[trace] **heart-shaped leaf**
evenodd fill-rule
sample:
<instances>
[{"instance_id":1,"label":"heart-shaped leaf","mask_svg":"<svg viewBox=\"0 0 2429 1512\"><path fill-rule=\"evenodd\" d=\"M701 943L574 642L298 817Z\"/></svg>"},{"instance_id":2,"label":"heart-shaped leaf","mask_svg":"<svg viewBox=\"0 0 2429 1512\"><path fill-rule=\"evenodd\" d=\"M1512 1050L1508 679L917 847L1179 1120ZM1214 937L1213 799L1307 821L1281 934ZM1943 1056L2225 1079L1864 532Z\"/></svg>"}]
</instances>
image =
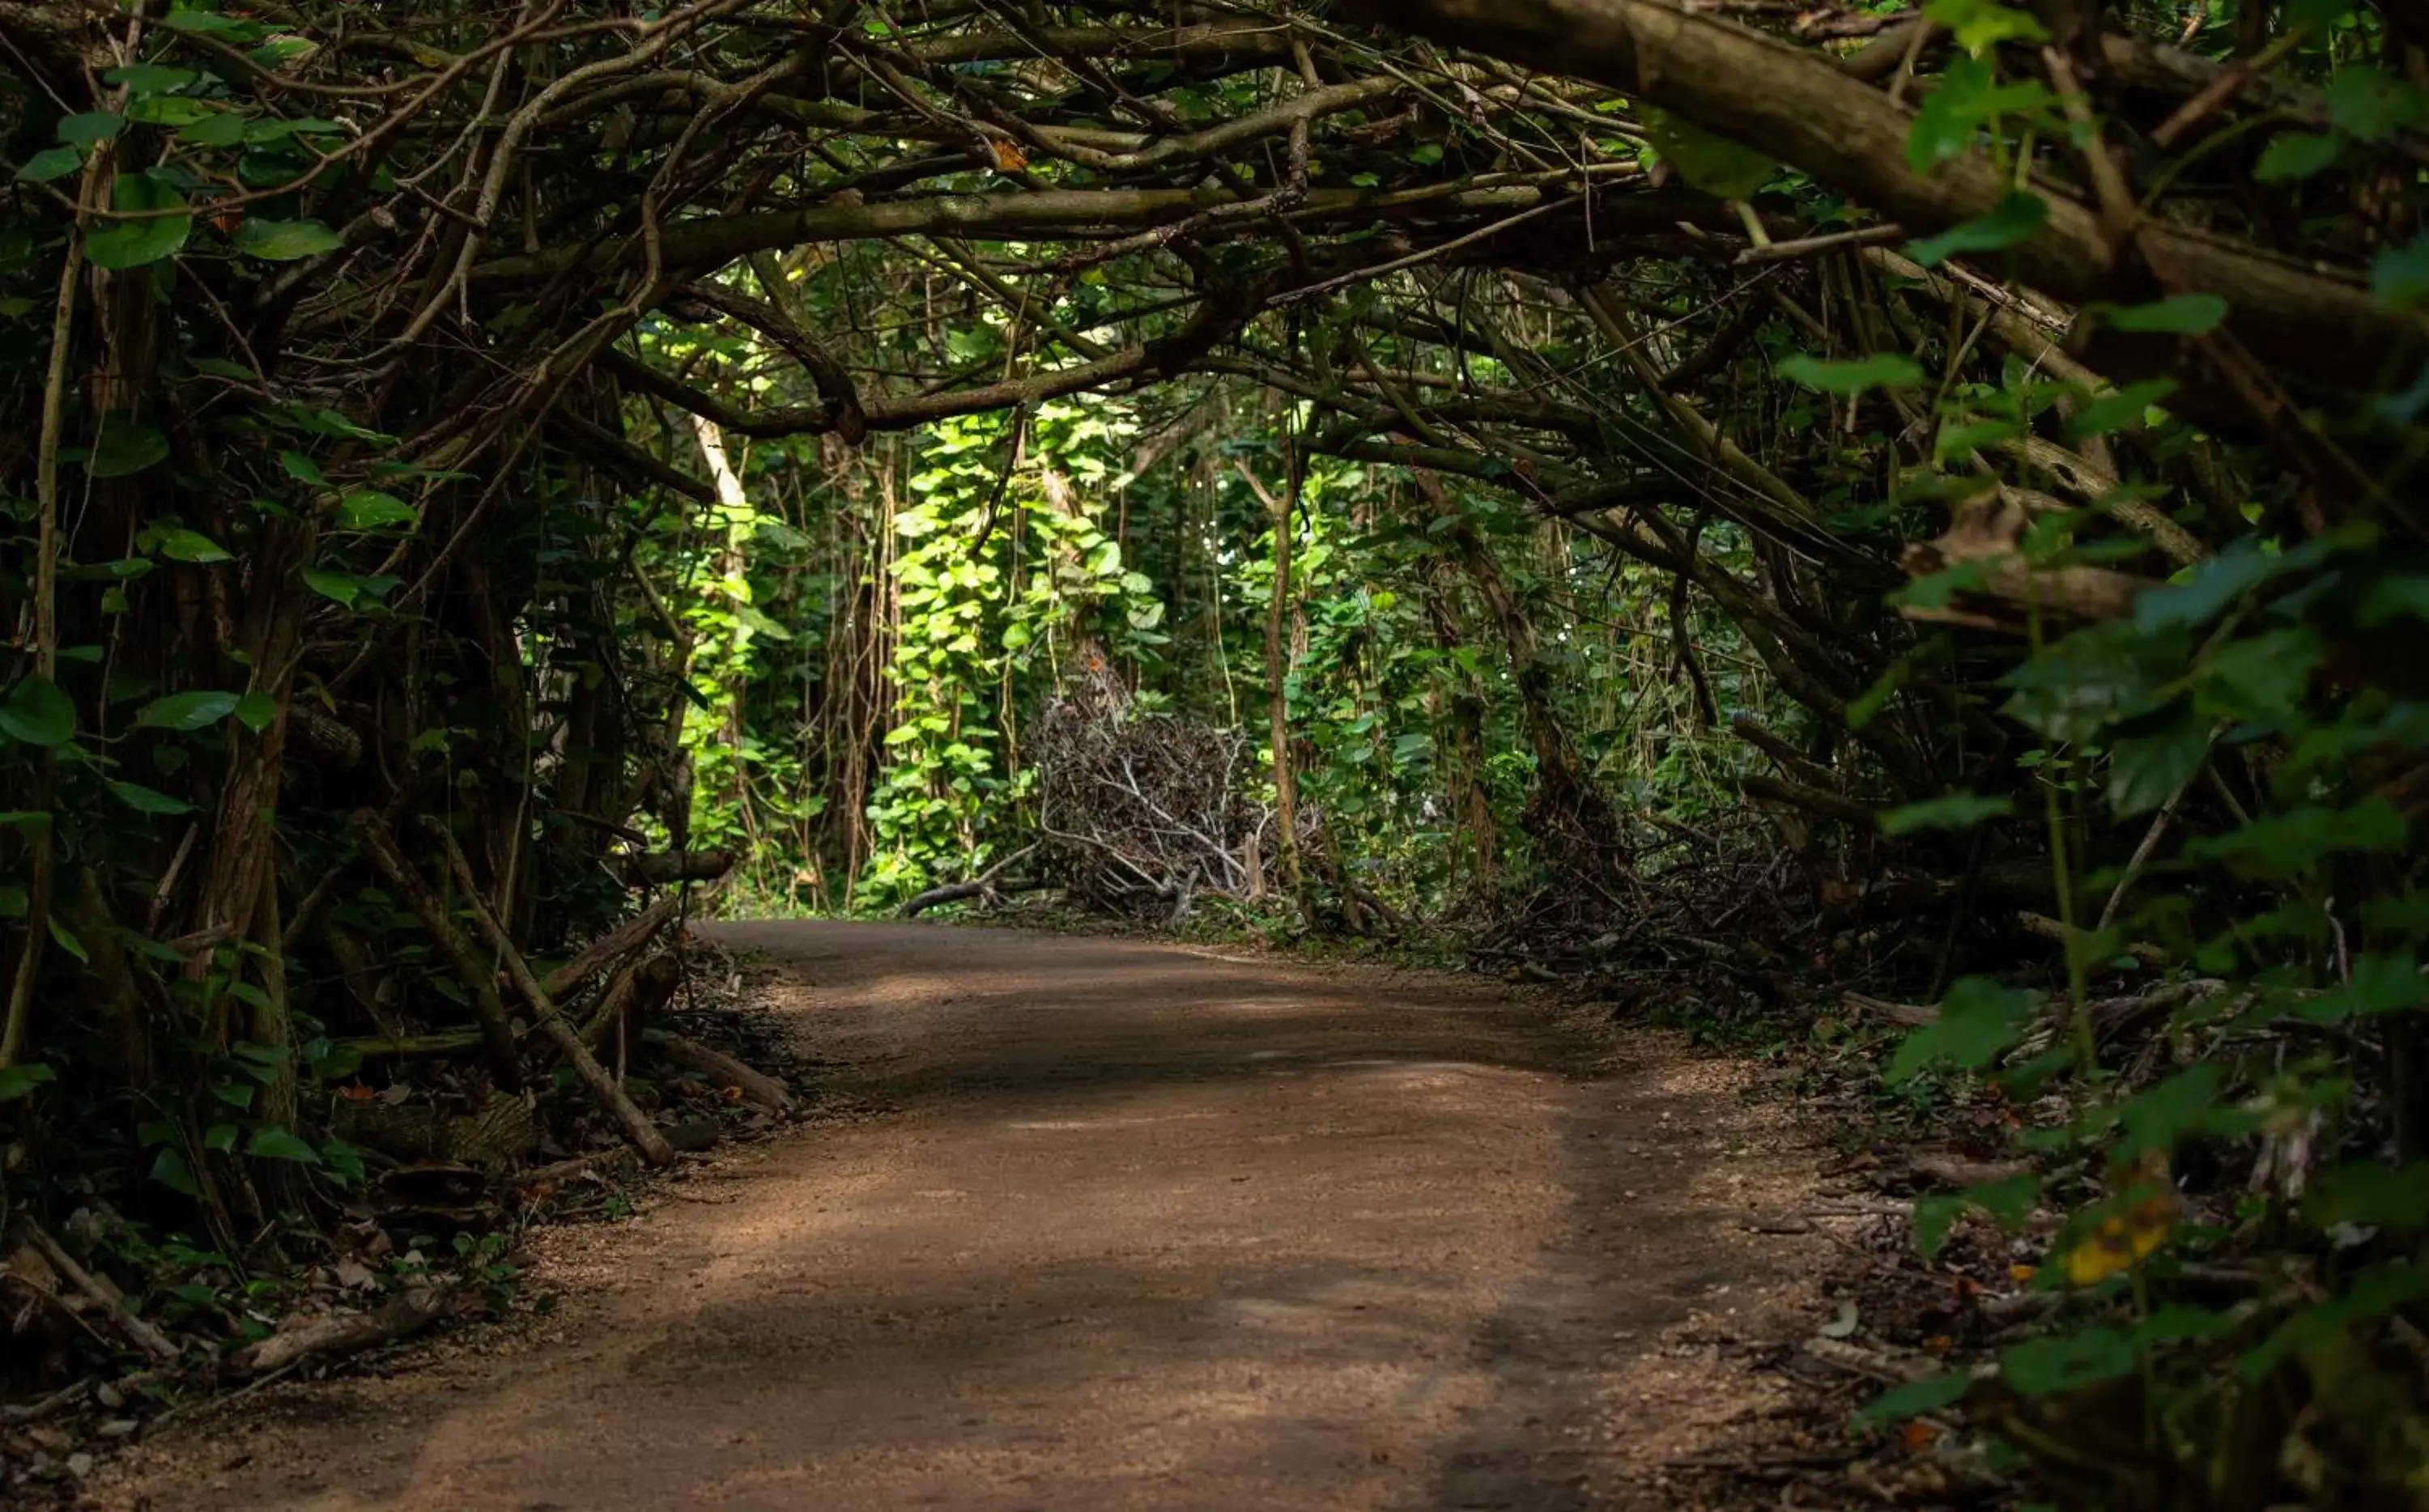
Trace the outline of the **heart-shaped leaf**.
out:
<instances>
[{"instance_id":1,"label":"heart-shaped leaf","mask_svg":"<svg viewBox=\"0 0 2429 1512\"><path fill-rule=\"evenodd\" d=\"M240 695L223 692L197 691L165 697L147 705L138 715L137 725L184 731L198 731L218 723L236 712L240 701Z\"/></svg>"},{"instance_id":2,"label":"heart-shaped leaf","mask_svg":"<svg viewBox=\"0 0 2429 1512\"><path fill-rule=\"evenodd\" d=\"M0 733L25 744L47 748L61 745L74 735L75 720L73 703L48 678L34 676L20 681L0 697Z\"/></svg>"},{"instance_id":3,"label":"heart-shaped leaf","mask_svg":"<svg viewBox=\"0 0 2429 1512\"><path fill-rule=\"evenodd\" d=\"M245 255L267 261L293 261L331 252L342 246L342 239L330 228L315 221L274 221L250 218L243 222L234 239L237 249Z\"/></svg>"},{"instance_id":4,"label":"heart-shaped leaf","mask_svg":"<svg viewBox=\"0 0 2429 1512\"><path fill-rule=\"evenodd\" d=\"M190 234L193 219L183 192L166 178L155 173L121 174L112 192L112 211L128 219L114 220L87 239L86 255L95 267L115 271L145 266L173 255L183 248Z\"/></svg>"},{"instance_id":5,"label":"heart-shaped leaf","mask_svg":"<svg viewBox=\"0 0 2429 1512\"><path fill-rule=\"evenodd\" d=\"M107 429L88 460L87 470L96 479L136 476L167 459L171 450L167 436L152 426L123 421Z\"/></svg>"},{"instance_id":6,"label":"heart-shaped leaf","mask_svg":"<svg viewBox=\"0 0 2429 1512\"><path fill-rule=\"evenodd\" d=\"M20 169L15 175L16 181L36 184L51 182L75 173L83 167L84 158L77 149L71 147L55 147L34 155Z\"/></svg>"}]
</instances>

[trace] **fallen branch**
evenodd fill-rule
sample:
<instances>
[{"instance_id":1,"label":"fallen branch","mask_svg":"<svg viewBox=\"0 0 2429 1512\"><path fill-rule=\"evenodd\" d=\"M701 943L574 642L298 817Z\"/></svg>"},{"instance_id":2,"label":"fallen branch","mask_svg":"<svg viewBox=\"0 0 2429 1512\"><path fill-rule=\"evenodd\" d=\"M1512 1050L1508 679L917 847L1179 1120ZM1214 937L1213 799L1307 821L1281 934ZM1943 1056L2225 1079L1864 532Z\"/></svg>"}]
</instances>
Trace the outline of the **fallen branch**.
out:
<instances>
[{"instance_id":1,"label":"fallen branch","mask_svg":"<svg viewBox=\"0 0 2429 1512\"><path fill-rule=\"evenodd\" d=\"M1004 895L1038 891L1052 885L1049 880L1035 878L1016 878L1000 881L975 880L950 884L930 889L916 896L903 906L902 916L914 917L930 909L974 898L991 899Z\"/></svg>"},{"instance_id":2,"label":"fallen branch","mask_svg":"<svg viewBox=\"0 0 2429 1512\"><path fill-rule=\"evenodd\" d=\"M672 951L665 951L627 967L616 976L580 1032L585 1044L595 1048L619 1021L628 1025L628 1039L670 1000L683 981L682 962Z\"/></svg>"},{"instance_id":3,"label":"fallen branch","mask_svg":"<svg viewBox=\"0 0 2429 1512\"><path fill-rule=\"evenodd\" d=\"M621 879L631 885L666 885L678 882L716 880L725 876L737 863L735 852L725 850L709 850L646 854L612 858L610 864Z\"/></svg>"},{"instance_id":4,"label":"fallen branch","mask_svg":"<svg viewBox=\"0 0 2429 1512\"><path fill-rule=\"evenodd\" d=\"M919 894L903 906L903 917L915 917L926 909L973 897L990 897L999 893L1034 891L1051 885L1041 879L1000 879L1003 873L1033 854L1039 847L1039 843L1033 843L1000 859L978 876L962 882L943 885Z\"/></svg>"},{"instance_id":5,"label":"fallen branch","mask_svg":"<svg viewBox=\"0 0 2429 1512\"><path fill-rule=\"evenodd\" d=\"M2021 911L2015 915L2018 925L2028 932L2065 945L2073 938L2088 938L2088 932L2078 928L2071 931L2068 926L2058 919L2031 911ZM2167 965L2172 958L2162 947L2147 943L2130 943L2123 945L2123 951L2147 964Z\"/></svg>"},{"instance_id":6,"label":"fallen branch","mask_svg":"<svg viewBox=\"0 0 2429 1512\"><path fill-rule=\"evenodd\" d=\"M1870 830L1876 822L1882 807L1810 786L1757 774L1742 779L1740 786L1745 797L1759 801L1769 802L1840 820Z\"/></svg>"},{"instance_id":7,"label":"fallen branch","mask_svg":"<svg viewBox=\"0 0 2429 1512\"><path fill-rule=\"evenodd\" d=\"M498 955L512 980L533 1009L543 1030L550 1036L592 1096L643 1157L657 1166L672 1163L676 1154L667 1139L599 1063L573 1027L568 1024L555 1003L482 897L464 853L442 822L425 818L425 826L444 846L450 866L483 934Z\"/></svg>"},{"instance_id":8,"label":"fallen branch","mask_svg":"<svg viewBox=\"0 0 2429 1512\"><path fill-rule=\"evenodd\" d=\"M175 1361L183 1351L155 1325L136 1315L116 1289L90 1273L32 1219L26 1218L19 1220L19 1231L61 1278L101 1307L118 1332L140 1351L162 1362Z\"/></svg>"},{"instance_id":9,"label":"fallen branch","mask_svg":"<svg viewBox=\"0 0 2429 1512\"><path fill-rule=\"evenodd\" d=\"M40 1422L79 1405L92 1388L92 1382L78 1380L47 1395L21 1405L0 1405L0 1426L21 1426Z\"/></svg>"},{"instance_id":10,"label":"fallen branch","mask_svg":"<svg viewBox=\"0 0 2429 1512\"><path fill-rule=\"evenodd\" d=\"M368 861L419 918L467 991L491 1069L502 1090L516 1091L522 1085L516 1036L495 985L494 971L483 962L435 894L405 860L383 819L370 809L355 810L349 821Z\"/></svg>"},{"instance_id":11,"label":"fallen branch","mask_svg":"<svg viewBox=\"0 0 2429 1512\"><path fill-rule=\"evenodd\" d=\"M631 1159L631 1151L610 1150L558 1161L511 1174L499 1178L500 1185L518 1192L532 1192L544 1188L552 1188L565 1181Z\"/></svg>"},{"instance_id":12,"label":"fallen branch","mask_svg":"<svg viewBox=\"0 0 2429 1512\"><path fill-rule=\"evenodd\" d=\"M636 916L596 939L548 977L543 984L550 996L560 1000L571 994L607 963L620 960L643 944L682 911L687 900L682 893L671 893Z\"/></svg>"},{"instance_id":13,"label":"fallen branch","mask_svg":"<svg viewBox=\"0 0 2429 1512\"><path fill-rule=\"evenodd\" d=\"M1938 1007L1897 1003L1858 993L1848 992L1841 994L1842 1005L1893 1025L1908 1027L1918 1027L1936 1022L1940 1015Z\"/></svg>"},{"instance_id":14,"label":"fallen branch","mask_svg":"<svg viewBox=\"0 0 2429 1512\"><path fill-rule=\"evenodd\" d=\"M643 1040L677 1064L709 1076L715 1085L737 1089L746 1099L768 1110L781 1113L792 1111L796 1104L784 1083L726 1054L670 1032L653 1030L646 1033Z\"/></svg>"},{"instance_id":15,"label":"fallen branch","mask_svg":"<svg viewBox=\"0 0 2429 1512\"><path fill-rule=\"evenodd\" d=\"M256 1374L280 1371L308 1360L339 1358L419 1333L446 1314L453 1293L440 1288L416 1288L373 1312L327 1317L286 1327L231 1356L230 1364L239 1371Z\"/></svg>"},{"instance_id":16,"label":"fallen branch","mask_svg":"<svg viewBox=\"0 0 2429 1512\"><path fill-rule=\"evenodd\" d=\"M332 1041L332 1050L351 1053L360 1060L436 1058L467 1053L484 1047L484 1037L478 1029L463 1029L407 1036L361 1038Z\"/></svg>"}]
</instances>

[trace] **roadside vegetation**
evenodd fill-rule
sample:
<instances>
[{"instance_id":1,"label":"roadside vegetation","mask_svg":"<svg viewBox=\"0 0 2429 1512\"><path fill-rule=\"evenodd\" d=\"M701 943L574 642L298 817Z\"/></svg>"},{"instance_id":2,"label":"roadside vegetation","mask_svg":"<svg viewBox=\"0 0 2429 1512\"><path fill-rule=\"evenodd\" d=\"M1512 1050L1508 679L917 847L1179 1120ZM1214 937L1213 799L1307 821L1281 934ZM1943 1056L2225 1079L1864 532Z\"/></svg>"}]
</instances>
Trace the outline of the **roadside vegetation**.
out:
<instances>
[{"instance_id":1,"label":"roadside vegetation","mask_svg":"<svg viewBox=\"0 0 2429 1512\"><path fill-rule=\"evenodd\" d=\"M1343 4L696 0L675 5L12 0L0 6L0 1475L60 1459L7 1433L100 1401L174 1400L395 1337L512 1281L498 1217L616 1156L645 1166L789 1109L787 1089L687 1028L685 921L713 912L979 912L1042 892L1100 917L1417 947L1742 1039L1879 1047L1864 1084L1910 1150L1912 1264L1974 1289L1933 1333L1830 1341L1887 1390L1859 1431L1935 1471L1931 1495L2158 1508L2418 1506L2429 1483L2429 1031L2421 822L2428 804L2429 15L2413 0L1661 5L1654 0L1343 0ZM279 1325L356 1297L307 1349Z\"/></svg>"}]
</instances>

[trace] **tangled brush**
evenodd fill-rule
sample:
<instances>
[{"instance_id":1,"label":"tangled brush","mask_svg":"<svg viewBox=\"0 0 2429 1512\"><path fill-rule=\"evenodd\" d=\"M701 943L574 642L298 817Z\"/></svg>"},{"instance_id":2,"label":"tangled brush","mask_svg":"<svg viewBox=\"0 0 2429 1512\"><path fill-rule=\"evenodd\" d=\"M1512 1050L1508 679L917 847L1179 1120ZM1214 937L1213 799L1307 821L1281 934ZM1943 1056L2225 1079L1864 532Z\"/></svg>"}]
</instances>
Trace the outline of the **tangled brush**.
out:
<instances>
[{"instance_id":1,"label":"tangled brush","mask_svg":"<svg viewBox=\"0 0 2429 1512\"><path fill-rule=\"evenodd\" d=\"M1086 689L1049 703L1032 738L1037 771L1042 852L1073 900L1124 914L1180 919L1201 894L1256 897L1274 882L1274 815L1247 792L1253 759L1245 734L1134 711L1124 698ZM1298 828L1311 832L1315 817L1302 810Z\"/></svg>"}]
</instances>

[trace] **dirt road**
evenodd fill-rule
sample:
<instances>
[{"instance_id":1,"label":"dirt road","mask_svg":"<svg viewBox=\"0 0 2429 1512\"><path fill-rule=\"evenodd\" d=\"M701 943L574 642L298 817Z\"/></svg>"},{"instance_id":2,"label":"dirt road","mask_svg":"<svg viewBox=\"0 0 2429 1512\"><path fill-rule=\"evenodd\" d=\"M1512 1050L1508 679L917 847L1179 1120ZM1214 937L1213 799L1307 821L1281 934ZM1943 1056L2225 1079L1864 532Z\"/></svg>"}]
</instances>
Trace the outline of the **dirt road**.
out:
<instances>
[{"instance_id":1,"label":"dirt road","mask_svg":"<svg viewBox=\"0 0 2429 1512\"><path fill-rule=\"evenodd\" d=\"M173 1509L1566 1509L1679 1505L1649 1474L1664 1457L1718 1448L1764 1402L1709 1344L1711 1334L1755 1333L1798 1308L1799 1241L1750 1233L1747 1214L1788 1200L1811 1167L1738 1092L1742 1073L1648 1038L1600 1044L1547 1007L1462 979L1237 961L1170 946L937 927L775 923L725 927L722 940L776 958L804 1049L834 1063L827 1089L879 1111L810 1126L719 1164L636 1225L560 1231L549 1241L574 1300L541 1330L487 1354L442 1346L425 1367L380 1378L283 1388L149 1444L105 1502Z\"/></svg>"}]
</instances>

